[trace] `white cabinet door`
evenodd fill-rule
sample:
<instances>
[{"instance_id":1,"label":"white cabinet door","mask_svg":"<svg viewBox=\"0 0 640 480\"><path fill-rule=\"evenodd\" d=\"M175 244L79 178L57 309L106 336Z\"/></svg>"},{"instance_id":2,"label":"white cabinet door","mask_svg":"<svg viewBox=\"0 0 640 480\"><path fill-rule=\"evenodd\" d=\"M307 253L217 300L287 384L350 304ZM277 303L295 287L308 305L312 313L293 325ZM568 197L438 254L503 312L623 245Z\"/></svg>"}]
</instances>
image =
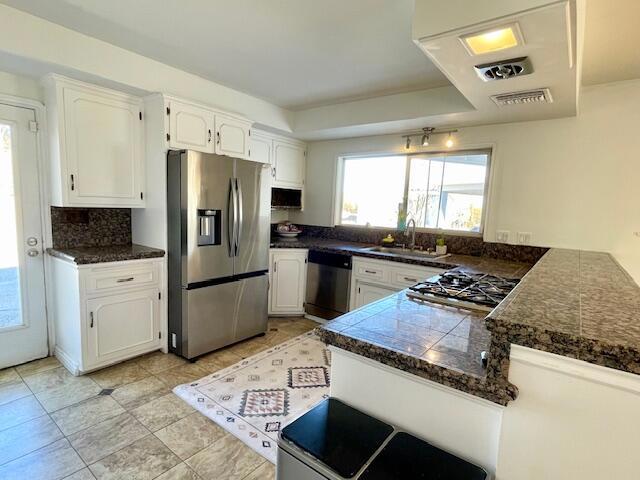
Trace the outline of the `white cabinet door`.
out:
<instances>
[{"instance_id":1,"label":"white cabinet door","mask_svg":"<svg viewBox=\"0 0 640 480\"><path fill-rule=\"evenodd\" d=\"M86 313L85 326L87 334L86 357L86 370L104 363L109 363L126 358L130 356L148 351L155 346L160 346L159 306L160 302L158 289L148 289L130 293L117 294L88 300L86 304Z\"/></svg>"},{"instance_id":2,"label":"white cabinet door","mask_svg":"<svg viewBox=\"0 0 640 480\"><path fill-rule=\"evenodd\" d=\"M249 134L251 123L249 122L219 114L216 114L215 120L216 126L216 138L215 153L238 158L249 158L249 142L250 134Z\"/></svg>"},{"instance_id":3,"label":"white cabinet door","mask_svg":"<svg viewBox=\"0 0 640 480\"><path fill-rule=\"evenodd\" d=\"M258 133L254 130L252 130L249 145L249 159L261 163L268 164L272 164L272 139Z\"/></svg>"},{"instance_id":4,"label":"white cabinet door","mask_svg":"<svg viewBox=\"0 0 640 480\"><path fill-rule=\"evenodd\" d=\"M304 146L277 140L273 141L273 157L274 179L273 186L281 188L302 188L304 184L305 170L305 150Z\"/></svg>"},{"instance_id":5,"label":"white cabinet door","mask_svg":"<svg viewBox=\"0 0 640 480\"><path fill-rule=\"evenodd\" d=\"M270 313L277 314L304 314L304 303L306 284L306 268L307 250L272 250L270 255L271 257L270 268L271 272Z\"/></svg>"},{"instance_id":6,"label":"white cabinet door","mask_svg":"<svg viewBox=\"0 0 640 480\"><path fill-rule=\"evenodd\" d=\"M111 206L144 207L144 156L142 118L142 102L139 98L120 95L100 94L100 90L93 90L65 86L62 90L64 99L63 128L65 137L68 196L67 206Z\"/></svg>"},{"instance_id":7,"label":"white cabinet door","mask_svg":"<svg viewBox=\"0 0 640 480\"><path fill-rule=\"evenodd\" d=\"M173 149L189 149L206 153L214 153L215 150L213 138L215 126L215 115L213 111L205 108L194 105L171 100L168 104L169 120L169 131L168 136L169 147Z\"/></svg>"},{"instance_id":8,"label":"white cabinet door","mask_svg":"<svg viewBox=\"0 0 640 480\"><path fill-rule=\"evenodd\" d=\"M398 289L386 288L384 287L371 285L357 281L355 288L356 299L355 300L355 308L358 308L386 297L398 291Z\"/></svg>"}]
</instances>

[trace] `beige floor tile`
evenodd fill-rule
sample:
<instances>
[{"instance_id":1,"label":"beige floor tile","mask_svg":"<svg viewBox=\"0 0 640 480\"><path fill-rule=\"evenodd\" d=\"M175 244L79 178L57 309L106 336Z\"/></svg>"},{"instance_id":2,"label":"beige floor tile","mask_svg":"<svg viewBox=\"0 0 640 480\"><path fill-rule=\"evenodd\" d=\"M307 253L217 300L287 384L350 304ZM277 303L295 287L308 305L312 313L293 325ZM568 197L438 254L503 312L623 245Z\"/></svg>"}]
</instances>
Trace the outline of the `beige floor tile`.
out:
<instances>
[{"instance_id":1,"label":"beige floor tile","mask_svg":"<svg viewBox=\"0 0 640 480\"><path fill-rule=\"evenodd\" d=\"M0 386L0 405L2 405L27 396L31 395L32 393L25 383L21 381L14 382L8 382Z\"/></svg>"},{"instance_id":2,"label":"beige floor tile","mask_svg":"<svg viewBox=\"0 0 640 480\"><path fill-rule=\"evenodd\" d=\"M32 452L40 448L50 444L63 437L63 435L53 421L47 416L43 416L7 429L0 432L0 465Z\"/></svg>"},{"instance_id":3,"label":"beige floor tile","mask_svg":"<svg viewBox=\"0 0 640 480\"><path fill-rule=\"evenodd\" d=\"M90 379L86 378L87 382L81 382L70 385L63 385L49 389L36 393L37 399L44 407L47 412L53 412L96 396L102 389Z\"/></svg>"},{"instance_id":4,"label":"beige floor tile","mask_svg":"<svg viewBox=\"0 0 640 480\"><path fill-rule=\"evenodd\" d=\"M185 461L203 480L237 480L244 479L248 474L252 472L266 460L230 434L222 438Z\"/></svg>"},{"instance_id":5,"label":"beige floor tile","mask_svg":"<svg viewBox=\"0 0 640 480\"><path fill-rule=\"evenodd\" d=\"M232 352L228 349L222 349L210 353L199 358L196 363L206 369L208 374L212 373L218 370L225 368L241 361L242 359L240 356Z\"/></svg>"},{"instance_id":6,"label":"beige floor tile","mask_svg":"<svg viewBox=\"0 0 640 480\"><path fill-rule=\"evenodd\" d=\"M125 411L114 399L107 395L99 395L79 403L52 413L51 416L63 433L67 436L125 412Z\"/></svg>"},{"instance_id":7,"label":"beige floor tile","mask_svg":"<svg viewBox=\"0 0 640 480\"><path fill-rule=\"evenodd\" d=\"M153 376L119 387L113 391L112 397L127 410L132 410L155 399L170 393L170 389L161 381L157 378Z\"/></svg>"},{"instance_id":8,"label":"beige floor tile","mask_svg":"<svg viewBox=\"0 0 640 480\"><path fill-rule=\"evenodd\" d=\"M95 480L95 478L91 472L88 468L83 468L85 469L80 470L69 476L63 478L65 479L62 480Z\"/></svg>"},{"instance_id":9,"label":"beige floor tile","mask_svg":"<svg viewBox=\"0 0 640 480\"><path fill-rule=\"evenodd\" d=\"M184 460L216 441L228 435L223 429L197 411L179 421L174 423L163 429L156 432L155 435L177 455Z\"/></svg>"},{"instance_id":10,"label":"beige floor tile","mask_svg":"<svg viewBox=\"0 0 640 480\"><path fill-rule=\"evenodd\" d=\"M64 477L77 471L85 466L81 459L66 439L63 438L51 444L1 466L0 469L0 477L4 480L23 480L27 479L50 480L56 480Z\"/></svg>"},{"instance_id":11,"label":"beige floor tile","mask_svg":"<svg viewBox=\"0 0 640 480\"><path fill-rule=\"evenodd\" d=\"M165 354L160 351L156 351L143 356L137 359L138 364L147 371L154 374L186 363L186 360L173 354Z\"/></svg>"},{"instance_id":12,"label":"beige floor tile","mask_svg":"<svg viewBox=\"0 0 640 480\"><path fill-rule=\"evenodd\" d=\"M148 435L149 431L132 416L128 413L124 413L81 431L71 435L68 438L72 445L87 464L91 464L115 452Z\"/></svg>"},{"instance_id":13,"label":"beige floor tile","mask_svg":"<svg viewBox=\"0 0 640 480\"><path fill-rule=\"evenodd\" d=\"M34 396L30 395L13 401L0 406L0 431L14 426L46 414L46 413Z\"/></svg>"},{"instance_id":14,"label":"beige floor tile","mask_svg":"<svg viewBox=\"0 0 640 480\"><path fill-rule=\"evenodd\" d=\"M16 371L23 377L32 375L60 367L61 365L57 358L53 356L50 356L21 365L16 367Z\"/></svg>"},{"instance_id":15,"label":"beige floor tile","mask_svg":"<svg viewBox=\"0 0 640 480\"><path fill-rule=\"evenodd\" d=\"M136 360L132 360L127 362L115 365L89 374L89 377L98 384L101 388L106 389L114 388L137 381L150 376L149 372L142 368Z\"/></svg>"},{"instance_id":16,"label":"beige floor tile","mask_svg":"<svg viewBox=\"0 0 640 480\"><path fill-rule=\"evenodd\" d=\"M143 438L89 466L90 470L98 480L111 479L143 480L155 478L181 462L164 444L152 435Z\"/></svg>"},{"instance_id":17,"label":"beige floor tile","mask_svg":"<svg viewBox=\"0 0 640 480\"><path fill-rule=\"evenodd\" d=\"M275 480L275 466L268 461L266 461L261 465L242 480Z\"/></svg>"},{"instance_id":18,"label":"beige floor tile","mask_svg":"<svg viewBox=\"0 0 640 480\"><path fill-rule=\"evenodd\" d=\"M262 337L257 337L259 338L250 339L236 344L227 348L230 352L242 358L246 358L256 354L269 348L269 345L264 341Z\"/></svg>"},{"instance_id":19,"label":"beige floor tile","mask_svg":"<svg viewBox=\"0 0 640 480\"><path fill-rule=\"evenodd\" d=\"M131 411L131 414L139 420L145 427L154 432L171 424L181 419L194 412L194 409L174 394L169 392L169 394L151 401Z\"/></svg>"},{"instance_id":20,"label":"beige floor tile","mask_svg":"<svg viewBox=\"0 0 640 480\"><path fill-rule=\"evenodd\" d=\"M184 463L182 463L177 465L170 470L163 474L159 476L156 480L199 480L199 478L195 472L187 465Z\"/></svg>"},{"instance_id":21,"label":"beige floor tile","mask_svg":"<svg viewBox=\"0 0 640 480\"><path fill-rule=\"evenodd\" d=\"M189 363L160 372L154 375L158 378L167 386L172 389L176 386L194 381L206 376L209 372L200 365L192 363Z\"/></svg>"},{"instance_id":22,"label":"beige floor tile","mask_svg":"<svg viewBox=\"0 0 640 480\"><path fill-rule=\"evenodd\" d=\"M0 370L0 386L7 383L13 383L20 382L21 378L18 374L15 368L8 368Z\"/></svg>"},{"instance_id":23,"label":"beige floor tile","mask_svg":"<svg viewBox=\"0 0 640 480\"><path fill-rule=\"evenodd\" d=\"M34 393L36 393L63 386L72 387L95 383L87 376L74 376L65 367L59 367L24 377L24 381Z\"/></svg>"}]
</instances>

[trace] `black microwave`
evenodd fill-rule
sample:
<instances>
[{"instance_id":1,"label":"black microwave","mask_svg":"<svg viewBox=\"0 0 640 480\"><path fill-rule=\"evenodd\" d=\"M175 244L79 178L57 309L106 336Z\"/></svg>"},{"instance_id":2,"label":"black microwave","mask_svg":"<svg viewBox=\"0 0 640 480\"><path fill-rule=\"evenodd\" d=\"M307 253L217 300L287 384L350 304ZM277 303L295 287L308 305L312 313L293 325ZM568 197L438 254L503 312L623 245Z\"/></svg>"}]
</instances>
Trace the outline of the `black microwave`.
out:
<instances>
[{"instance_id":1,"label":"black microwave","mask_svg":"<svg viewBox=\"0 0 640 480\"><path fill-rule=\"evenodd\" d=\"M272 188L271 203L271 209L302 209L302 190L292 189L276 188Z\"/></svg>"}]
</instances>

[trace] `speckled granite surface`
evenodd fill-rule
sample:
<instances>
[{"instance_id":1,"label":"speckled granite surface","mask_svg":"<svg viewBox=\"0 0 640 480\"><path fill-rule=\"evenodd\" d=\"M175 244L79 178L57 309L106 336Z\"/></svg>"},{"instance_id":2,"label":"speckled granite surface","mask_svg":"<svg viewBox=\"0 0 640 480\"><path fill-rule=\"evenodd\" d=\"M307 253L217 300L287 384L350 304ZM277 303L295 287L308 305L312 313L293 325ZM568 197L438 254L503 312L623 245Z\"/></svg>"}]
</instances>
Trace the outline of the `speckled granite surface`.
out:
<instances>
[{"instance_id":1,"label":"speckled granite surface","mask_svg":"<svg viewBox=\"0 0 640 480\"><path fill-rule=\"evenodd\" d=\"M533 263L527 263L496 259L491 257L454 254L439 259L418 257L389 253L371 251L366 249L374 246L373 244L350 242L331 239L302 236L294 239L273 238L271 242L271 248L301 248L320 251L345 253L353 256L398 262L402 263L446 269L461 267L469 271L476 271L514 278L521 278L531 267Z\"/></svg>"},{"instance_id":2,"label":"speckled granite surface","mask_svg":"<svg viewBox=\"0 0 640 480\"><path fill-rule=\"evenodd\" d=\"M486 319L488 329L508 342L578 359L623 371L640 374L640 288L608 253L556 249L552 249L544 256L505 300Z\"/></svg>"},{"instance_id":3,"label":"speckled granite surface","mask_svg":"<svg viewBox=\"0 0 640 480\"><path fill-rule=\"evenodd\" d=\"M62 248L50 248L46 251L51 255L58 258L78 264L88 264L103 263L119 261L143 259L163 257L166 254L164 250L144 246L135 244L119 245L88 247Z\"/></svg>"},{"instance_id":4,"label":"speckled granite surface","mask_svg":"<svg viewBox=\"0 0 640 480\"><path fill-rule=\"evenodd\" d=\"M51 207L52 241L53 248L66 248L119 245L127 245L132 243L131 222L131 209L121 208L71 208Z\"/></svg>"},{"instance_id":5,"label":"speckled granite surface","mask_svg":"<svg viewBox=\"0 0 640 480\"><path fill-rule=\"evenodd\" d=\"M409 299L403 291L338 318L318 329L319 336L326 343L430 380L486 399L504 406L516 397L517 389L506 381L506 377L497 370L483 368L480 355L482 351L490 351L497 365L503 361L499 356L509 353L499 349L494 351L491 335L484 325L484 314L442 305L419 302Z\"/></svg>"}]
</instances>

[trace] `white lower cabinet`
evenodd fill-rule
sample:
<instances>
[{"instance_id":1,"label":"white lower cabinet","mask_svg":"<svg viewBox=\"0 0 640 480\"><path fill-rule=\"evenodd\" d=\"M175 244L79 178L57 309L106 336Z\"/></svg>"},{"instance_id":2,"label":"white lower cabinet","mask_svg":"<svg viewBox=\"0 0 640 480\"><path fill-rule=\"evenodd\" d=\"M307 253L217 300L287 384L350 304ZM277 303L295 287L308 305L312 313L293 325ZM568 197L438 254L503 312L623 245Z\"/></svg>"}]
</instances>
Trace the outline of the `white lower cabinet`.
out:
<instances>
[{"instance_id":1,"label":"white lower cabinet","mask_svg":"<svg viewBox=\"0 0 640 480\"><path fill-rule=\"evenodd\" d=\"M447 270L430 267L426 267L403 263L371 259L355 258L353 263L350 298L350 311L381 299L428 278L445 272Z\"/></svg>"},{"instance_id":2,"label":"white lower cabinet","mask_svg":"<svg viewBox=\"0 0 640 480\"><path fill-rule=\"evenodd\" d=\"M373 285L365 283L360 280L356 280L355 291L355 299L353 305L353 309L358 308L386 297L396 292L398 289Z\"/></svg>"},{"instance_id":3,"label":"white lower cabinet","mask_svg":"<svg viewBox=\"0 0 640 480\"><path fill-rule=\"evenodd\" d=\"M307 257L308 250L303 249L270 249L270 266L269 270L270 280L269 305L268 309L270 315L301 315L305 313L304 304L306 285Z\"/></svg>"},{"instance_id":4,"label":"white lower cabinet","mask_svg":"<svg viewBox=\"0 0 640 480\"><path fill-rule=\"evenodd\" d=\"M136 260L101 264L81 265L57 258L51 258L53 296L52 309L56 342L55 352L60 361L74 374L80 374L110 365L163 347L166 327L163 317L163 301L161 275L164 268L164 259Z\"/></svg>"}]
</instances>

